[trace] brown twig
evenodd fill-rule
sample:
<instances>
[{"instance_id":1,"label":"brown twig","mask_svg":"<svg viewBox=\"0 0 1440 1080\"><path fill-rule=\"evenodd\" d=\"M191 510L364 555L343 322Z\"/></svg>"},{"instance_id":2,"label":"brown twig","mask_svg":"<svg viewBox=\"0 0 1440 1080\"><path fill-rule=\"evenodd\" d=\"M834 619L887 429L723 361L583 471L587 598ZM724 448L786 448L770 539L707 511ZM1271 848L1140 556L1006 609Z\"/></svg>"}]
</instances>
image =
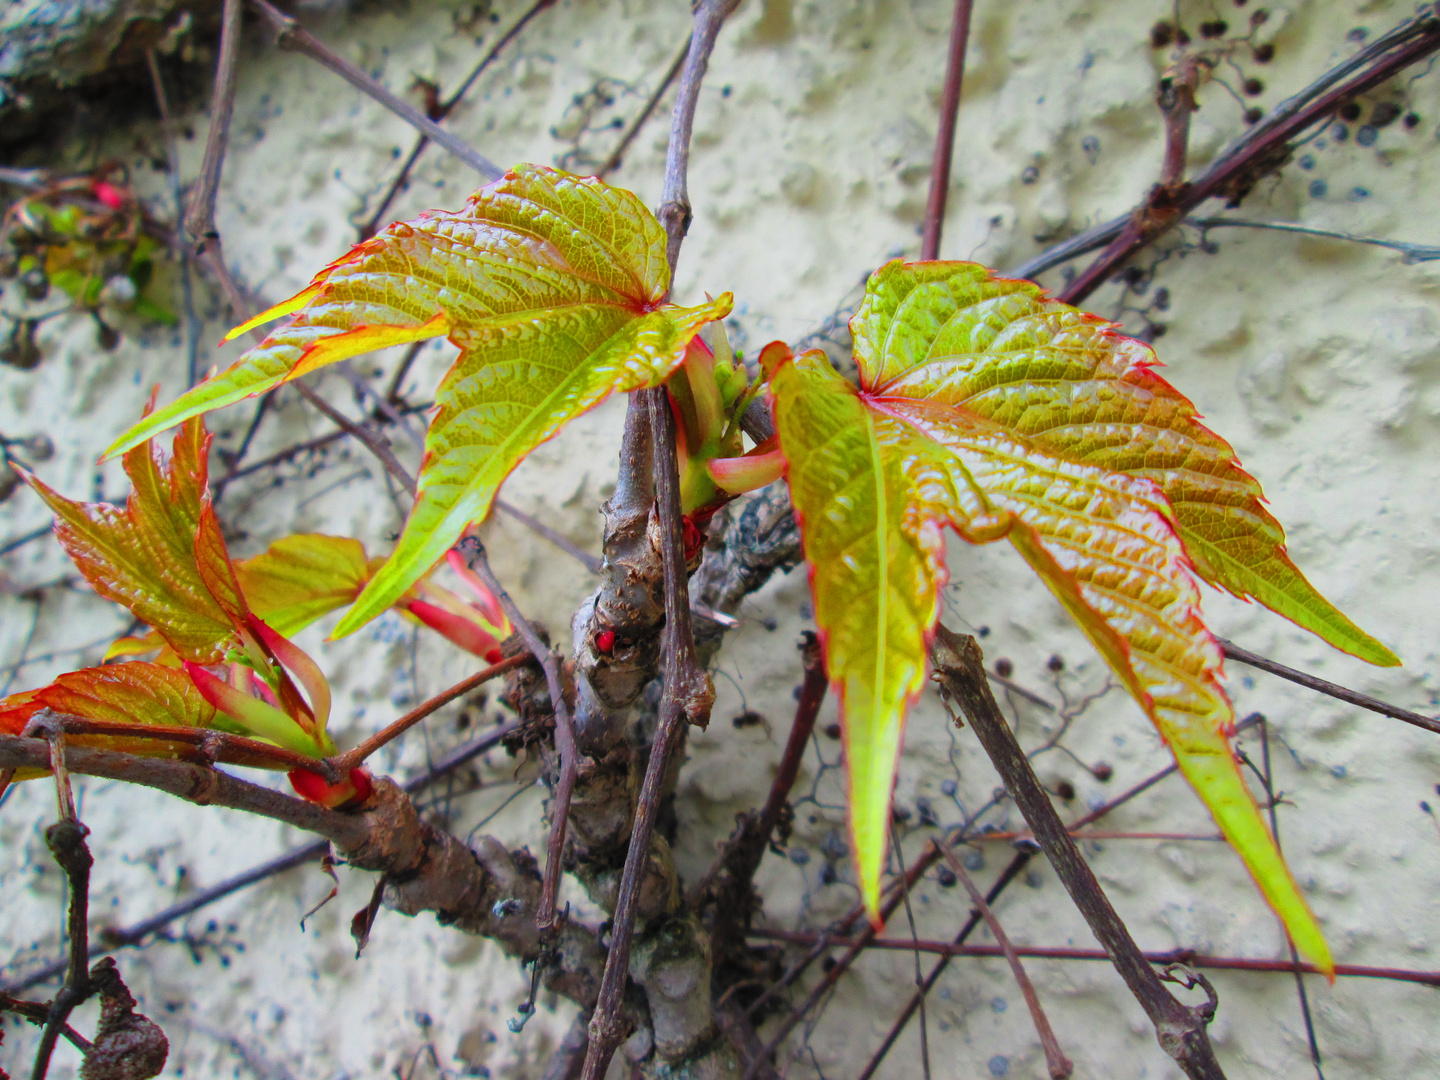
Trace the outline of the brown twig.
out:
<instances>
[{"instance_id":1,"label":"brown twig","mask_svg":"<svg viewBox=\"0 0 1440 1080\"><path fill-rule=\"evenodd\" d=\"M1261 177L1281 166L1289 158L1291 141L1330 116L1343 105L1440 49L1440 20L1432 4L1429 11L1387 36L1385 48L1364 51L1371 60L1355 77L1323 92L1297 109L1290 101L1189 184L1178 184L1172 188L1158 185L1135 211L1099 257L1060 292L1058 300L1077 305L1114 274L1135 253L1178 224L1189 213L1211 197L1224 196L1236 206ZM1345 69L1354 70L1353 60Z\"/></svg>"},{"instance_id":2,"label":"brown twig","mask_svg":"<svg viewBox=\"0 0 1440 1080\"><path fill-rule=\"evenodd\" d=\"M955 0L945 78L940 109L939 126L935 142L920 256L922 260L933 260L938 258L947 200L964 69L964 65L973 5L973 0Z\"/></svg>"},{"instance_id":3,"label":"brown twig","mask_svg":"<svg viewBox=\"0 0 1440 1080\"><path fill-rule=\"evenodd\" d=\"M1008 962L1024 997L1046 1057L1048 1070L1052 1080L1066 1080L1073 1073L1073 1063L1062 1050L1040 1002L1038 995L1021 962L1019 956L992 910L949 845L937 841L936 846L970 897L975 909L983 918Z\"/></svg>"},{"instance_id":4,"label":"brown twig","mask_svg":"<svg viewBox=\"0 0 1440 1080\"><path fill-rule=\"evenodd\" d=\"M0 1012L12 1012L34 1025L42 1028L46 1023L49 1012L49 1004L45 1003L24 1001L13 997L4 991L0 991ZM83 1053L91 1047L91 1042L79 1034L67 1023L60 1033L64 1038Z\"/></svg>"},{"instance_id":5,"label":"brown twig","mask_svg":"<svg viewBox=\"0 0 1440 1080\"><path fill-rule=\"evenodd\" d=\"M584 1080L602 1080L614 1051L625 1031L621 1024L620 1009L628 974L638 901L670 756L686 721L705 728L715 695L708 676L697 662L690 614L688 584L681 526L681 510L674 419L665 390L644 391L649 406L652 444L656 447L656 499L661 527L660 543L664 574L665 617L664 644L664 685L656 730L638 802L612 922L611 945L594 1014L590 1024L590 1043L583 1074ZM697 39L700 17L697 11Z\"/></svg>"},{"instance_id":6,"label":"brown twig","mask_svg":"<svg viewBox=\"0 0 1440 1080\"><path fill-rule=\"evenodd\" d=\"M240 779L220 771L184 761L144 757L81 746L69 746L65 754L70 773L97 776L153 788L199 804L230 807L277 820L326 837L346 847L364 841L369 829L359 818L328 809ZM0 734L0 768L51 768L50 744L46 740Z\"/></svg>"},{"instance_id":7,"label":"brown twig","mask_svg":"<svg viewBox=\"0 0 1440 1080\"><path fill-rule=\"evenodd\" d=\"M694 121L700 89L721 26L738 5L739 0L701 0L695 8L692 34L679 84L668 145L663 199L657 215L668 235L667 257L673 279L680 249L692 218L692 211L688 193L688 168Z\"/></svg>"},{"instance_id":8,"label":"brown twig","mask_svg":"<svg viewBox=\"0 0 1440 1080\"><path fill-rule=\"evenodd\" d=\"M173 119L155 50L148 47L145 56L161 120L161 129L164 135L171 187L177 221L185 212L185 202L182 185L180 161ZM186 330L187 366L187 386L193 386L198 380L200 322L194 304L191 248L187 244L175 243L174 248L178 257L182 290L182 299Z\"/></svg>"},{"instance_id":9,"label":"brown twig","mask_svg":"<svg viewBox=\"0 0 1440 1080\"><path fill-rule=\"evenodd\" d=\"M248 0L276 33L278 46L307 55L338 75L424 134L431 140L471 167L489 182L502 176L505 172L452 133L441 127L417 109L394 94L366 73L332 50L293 19L265 0Z\"/></svg>"},{"instance_id":10,"label":"brown twig","mask_svg":"<svg viewBox=\"0 0 1440 1080\"><path fill-rule=\"evenodd\" d=\"M1146 952L1142 955L1150 963L1161 967L1178 964L1200 969L1227 970L1290 974L1296 971L1296 965L1290 960L1257 959L1212 956L1184 948ZM1004 951L998 946L958 944L935 940L903 938L874 938L864 944L862 949L904 952L919 951L949 957L1004 957ZM750 939L784 941L798 946L828 950L854 947L860 940L814 932L788 931L769 928L753 928L745 933ZM1335 964L1336 977L1374 978L1440 987L1440 972L1346 964ZM1014 946L1016 954L1021 958L1062 960L1107 961L1111 958L1104 950L1040 946ZM1324 972L1313 965L1301 962L1298 969L1306 974L1325 976Z\"/></svg>"},{"instance_id":11,"label":"brown twig","mask_svg":"<svg viewBox=\"0 0 1440 1080\"><path fill-rule=\"evenodd\" d=\"M1440 734L1440 720L1392 705L1384 701L1294 669L1249 651L1222 638L1219 643L1226 658L1267 672L1307 688L1374 712L1395 718L1433 733Z\"/></svg>"},{"instance_id":12,"label":"brown twig","mask_svg":"<svg viewBox=\"0 0 1440 1080\"><path fill-rule=\"evenodd\" d=\"M595 177L602 179L621 166L625 154L644 126L649 120L660 101L678 75L689 53L690 43L687 38L660 83L625 132L615 148L596 172Z\"/></svg>"},{"instance_id":13,"label":"brown twig","mask_svg":"<svg viewBox=\"0 0 1440 1080\"><path fill-rule=\"evenodd\" d=\"M67 928L69 960L64 984L50 1004L31 1074L32 1080L45 1080L56 1043L66 1027L70 1014L94 993L88 967L88 902L89 878L93 860L85 839L89 831L73 814L73 806L71 812L45 830L46 843L57 863L65 873L69 895Z\"/></svg>"},{"instance_id":14,"label":"brown twig","mask_svg":"<svg viewBox=\"0 0 1440 1080\"><path fill-rule=\"evenodd\" d=\"M944 696L958 703L1045 853L1089 926L1110 956L1116 968L1155 1027L1159 1044L1193 1080L1219 1080L1223 1075L1207 1036L1208 1010L1186 1007L1167 990L1109 901L1056 812L993 697L987 681L981 651L972 637L956 635L940 624L930 656Z\"/></svg>"},{"instance_id":15,"label":"brown twig","mask_svg":"<svg viewBox=\"0 0 1440 1080\"><path fill-rule=\"evenodd\" d=\"M560 770L551 811L551 823L539 911L535 920L543 931L555 925L556 906L570 803L577 774L578 762L574 723L563 685L557 658L528 621L495 576L489 564L484 547L477 537L471 535L462 540L458 548L471 570L475 572L498 599L507 616L521 636L534 659L543 669L555 719L555 745L560 758Z\"/></svg>"},{"instance_id":16,"label":"brown twig","mask_svg":"<svg viewBox=\"0 0 1440 1080\"><path fill-rule=\"evenodd\" d=\"M878 1069L893 1045L913 1017L922 1006L925 998L948 967L950 957L946 954L931 970L892 1025L881 1045L877 1047L858 1080L869 1080ZM1029 863L1038 848L1033 842L1016 844L1018 850L984 896L987 904L994 904L1012 881L1016 879ZM955 947L962 947L981 921L980 912L974 909L954 940ZM933 847L927 849L927 856L938 854Z\"/></svg>"},{"instance_id":17,"label":"brown twig","mask_svg":"<svg viewBox=\"0 0 1440 1080\"><path fill-rule=\"evenodd\" d=\"M1164 121L1166 141L1159 183L1165 189L1173 193L1183 181L1187 156L1191 114L1196 110L1195 94L1200 78L1200 59L1192 54L1186 54L1159 81L1156 98Z\"/></svg>"},{"instance_id":18,"label":"brown twig","mask_svg":"<svg viewBox=\"0 0 1440 1080\"><path fill-rule=\"evenodd\" d=\"M240 890L302 864L320 859L329 848L329 841L321 840L294 849L196 893L130 926L101 931L100 942L91 944L89 954L91 960L126 946L136 946L168 925ZM445 754L428 769L403 784L407 793L417 794L497 746L521 728L517 721L502 726ZM62 957L33 971L17 982L0 989L0 993L16 993L47 981L65 970L67 961Z\"/></svg>"},{"instance_id":19,"label":"brown twig","mask_svg":"<svg viewBox=\"0 0 1440 1080\"><path fill-rule=\"evenodd\" d=\"M448 99L440 103L429 118L438 123L447 118L479 77L537 14L544 10L554 6L555 0L536 0L533 4L487 52ZM361 228L359 240L363 241L375 235L391 204L408 183L410 172L430 142L429 136L423 132L418 137L409 155L368 222ZM401 366L387 396L393 400L403 374L423 344L417 341L411 348Z\"/></svg>"},{"instance_id":20,"label":"brown twig","mask_svg":"<svg viewBox=\"0 0 1440 1080\"><path fill-rule=\"evenodd\" d=\"M1318 1080L1325 1080L1322 1068L1322 1057L1319 1047L1307 992L1302 975L1300 956L1293 940L1289 940L1287 934L1287 944L1294 969L1294 978L1303 1021L1306 1031L1308 1047ZM1282 851L1278 808L1281 801L1274 788L1271 764L1269 729L1268 724L1261 721L1262 768L1257 771L1266 796L1265 805L1271 832L1277 851ZM1241 760L1252 765L1242 751L1240 755Z\"/></svg>"},{"instance_id":21,"label":"brown twig","mask_svg":"<svg viewBox=\"0 0 1440 1080\"><path fill-rule=\"evenodd\" d=\"M185 214L184 229L200 253L220 242L215 223L215 210L236 92L236 72L241 26L242 0L223 0L221 30L214 87L211 100L211 121L199 177Z\"/></svg>"}]
</instances>

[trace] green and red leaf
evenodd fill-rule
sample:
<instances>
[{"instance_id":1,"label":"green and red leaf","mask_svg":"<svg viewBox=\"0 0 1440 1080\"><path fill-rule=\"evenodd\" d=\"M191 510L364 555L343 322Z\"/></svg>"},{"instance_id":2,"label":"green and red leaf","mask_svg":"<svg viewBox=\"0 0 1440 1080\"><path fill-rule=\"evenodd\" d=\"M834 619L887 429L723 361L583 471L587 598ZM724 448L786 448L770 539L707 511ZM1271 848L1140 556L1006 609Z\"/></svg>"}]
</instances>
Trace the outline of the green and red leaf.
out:
<instances>
[{"instance_id":1,"label":"green and red leaf","mask_svg":"<svg viewBox=\"0 0 1440 1080\"><path fill-rule=\"evenodd\" d=\"M35 713L46 707L60 714L103 723L138 727L205 728L214 726L215 712L182 670L143 662L133 662L79 670L59 675L51 685L0 699L0 733L20 736ZM66 738L72 744L148 756L173 757L189 747L157 738L154 732L144 736L73 734ZM45 775L44 771L22 770L16 779Z\"/></svg>"},{"instance_id":2,"label":"green and red leaf","mask_svg":"<svg viewBox=\"0 0 1440 1080\"><path fill-rule=\"evenodd\" d=\"M233 331L232 336L286 314L295 317L230 366L132 428L107 451L107 457L137 445L172 424L261 392L335 361L391 344L446 335L463 350L439 387L415 503L397 548L340 623L335 636L351 633L393 604L447 552L469 524L485 518L500 484L528 452L613 392L658 385L683 362L688 344L702 327L729 314L730 295L689 309L666 304L670 287L665 230L633 193L547 168L522 165L474 194L460 212L427 212L414 221L395 223L319 273L306 290Z\"/></svg>"},{"instance_id":3,"label":"green and red leaf","mask_svg":"<svg viewBox=\"0 0 1440 1080\"><path fill-rule=\"evenodd\" d=\"M295 534L275 541L262 554L234 563L236 575L250 609L278 634L291 636L323 616L352 602L371 575L372 567L363 545L358 540L321 534Z\"/></svg>"},{"instance_id":4,"label":"green and red leaf","mask_svg":"<svg viewBox=\"0 0 1440 1080\"><path fill-rule=\"evenodd\" d=\"M157 631L181 658L202 663L216 663L234 643L247 613L209 498L207 453L211 439L199 418L188 421L176 436L168 465L154 445L136 446L124 455L124 468L134 487L124 507L68 500L28 473L25 478L56 515L55 534L88 582L101 595L120 604Z\"/></svg>"},{"instance_id":5,"label":"green and red leaf","mask_svg":"<svg viewBox=\"0 0 1440 1080\"><path fill-rule=\"evenodd\" d=\"M1287 558L1281 528L1263 508L1258 484L1238 467L1230 446L1198 422L1193 406L1153 371L1154 353L1097 318L1048 300L1032 283L995 278L974 263L896 263L877 270L851 326L861 381L858 390L835 374L818 351L780 364L772 379L777 427L812 572L817 620L825 637L827 671L842 693L854 843L862 896L874 918L888 830L890 794L906 705L922 684L924 647L936 621L935 588L945 580L937 527L947 523L973 543L1008 537L1078 623L1148 715L1300 949L1322 968L1331 968L1329 950L1241 775L1231 747L1234 712L1220 684L1222 652L1201 618L1195 573L1242 596L1252 596L1347 651L1383 665L1399 661L1321 597Z\"/></svg>"}]
</instances>

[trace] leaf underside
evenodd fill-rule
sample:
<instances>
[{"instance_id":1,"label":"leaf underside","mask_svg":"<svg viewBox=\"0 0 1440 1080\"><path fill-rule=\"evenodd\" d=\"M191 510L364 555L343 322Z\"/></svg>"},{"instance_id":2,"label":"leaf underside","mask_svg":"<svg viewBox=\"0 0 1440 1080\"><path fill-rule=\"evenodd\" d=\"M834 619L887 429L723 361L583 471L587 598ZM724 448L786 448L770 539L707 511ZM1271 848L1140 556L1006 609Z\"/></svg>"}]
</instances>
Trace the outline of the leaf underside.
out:
<instances>
[{"instance_id":1,"label":"leaf underside","mask_svg":"<svg viewBox=\"0 0 1440 1080\"><path fill-rule=\"evenodd\" d=\"M485 518L499 485L527 453L611 393L660 384L682 361L687 343L702 326L729 313L730 295L690 309L668 305L670 279L664 230L640 200L630 192L547 168L523 165L474 194L460 212L429 211L412 221L393 224L320 272L306 290L233 331L232 336L284 315L295 316L233 364L133 427L106 454L119 453L188 416L233 403L342 359L394 344L447 335L463 351L440 386L418 483L418 498L396 550L337 628L336 637L353 632L400 598L461 536L468 524Z\"/></svg>"},{"instance_id":2,"label":"leaf underside","mask_svg":"<svg viewBox=\"0 0 1440 1080\"><path fill-rule=\"evenodd\" d=\"M821 353L808 353L781 367L772 380L777 425L812 573L817 620L825 638L827 670L842 694L854 848L862 895L874 918L886 849L890 799L905 708L922 686L924 649L936 620L935 589L945 580L938 526L947 523L973 543L1008 537L1078 623L1148 715L1300 949L1323 969L1332 967L1327 946L1267 829L1230 748L1234 712L1220 684L1222 653L1202 620L1194 575L1271 607L1340 648L1378 664L1399 662L1325 600L1287 559L1280 525L1262 508L1258 483L1238 467L1230 446L1199 423L1192 405L1153 371L1154 353L1095 317L1044 299L1036 285L993 277L977 264L895 262L876 271L852 325L860 389L837 376Z\"/></svg>"}]
</instances>

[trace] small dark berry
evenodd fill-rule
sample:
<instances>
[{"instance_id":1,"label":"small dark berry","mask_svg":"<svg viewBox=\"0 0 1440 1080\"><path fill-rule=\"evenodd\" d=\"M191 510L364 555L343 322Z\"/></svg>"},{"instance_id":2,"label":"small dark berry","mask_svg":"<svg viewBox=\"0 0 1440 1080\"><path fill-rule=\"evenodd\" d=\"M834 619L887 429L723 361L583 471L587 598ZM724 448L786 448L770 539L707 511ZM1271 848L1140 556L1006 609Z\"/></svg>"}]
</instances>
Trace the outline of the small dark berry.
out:
<instances>
[{"instance_id":1,"label":"small dark berry","mask_svg":"<svg viewBox=\"0 0 1440 1080\"><path fill-rule=\"evenodd\" d=\"M1257 96L1264 92L1264 84L1261 80L1254 78L1247 78L1242 84L1243 92L1248 96Z\"/></svg>"},{"instance_id":2,"label":"small dark berry","mask_svg":"<svg viewBox=\"0 0 1440 1080\"><path fill-rule=\"evenodd\" d=\"M1256 107L1252 107L1244 111L1244 122L1252 125L1259 122L1264 117L1264 111Z\"/></svg>"},{"instance_id":3,"label":"small dark berry","mask_svg":"<svg viewBox=\"0 0 1440 1080\"><path fill-rule=\"evenodd\" d=\"M1013 664L1011 660L1002 657L996 660L994 667L997 674L1004 678L1010 677L1013 672Z\"/></svg>"},{"instance_id":4,"label":"small dark berry","mask_svg":"<svg viewBox=\"0 0 1440 1080\"><path fill-rule=\"evenodd\" d=\"M1201 36L1207 38L1223 38L1228 31L1228 24L1223 20L1216 20L1201 24Z\"/></svg>"},{"instance_id":5,"label":"small dark berry","mask_svg":"<svg viewBox=\"0 0 1440 1080\"><path fill-rule=\"evenodd\" d=\"M1378 139L1379 129L1371 125L1364 125L1357 130L1356 135L1356 140L1357 144L1363 147L1368 147L1374 145Z\"/></svg>"},{"instance_id":6,"label":"small dark berry","mask_svg":"<svg viewBox=\"0 0 1440 1080\"><path fill-rule=\"evenodd\" d=\"M1422 119L1417 113L1411 112L1406 114L1403 120L1403 124L1406 129L1413 129L1418 126Z\"/></svg>"},{"instance_id":7,"label":"small dark berry","mask_svg":"<svg viewBox=\"0 0 1440 1080\"><path fill-rule=\"evenodd\" d=\"M1273 60L1275 53L1275 45L1267 43L1256 47L1252 51L1252 56L1256 63L1265 64Z\"/></svg>"},{"instance_id":8,"label":"small dark berry","mask_svg":"<svg viewBox=\"0 0 1440 1080\"><path fill-rule=\"evenodd\" d=\"M892 806L891 816L893 821L898 824L903 824L909 821L912 815L910 810L903 806L897 804Z\"/></svg>"},{"instance_id":9,"label":"small dark berry","mask_svg":"<svg viewBox=\"0 0 1440 1080\"><path fill-rule=\"evenodd\" d=\"M828 973L836 967L838 962L834 956L826 956L822 962L822 971Z\"/></svg>"},{"instance_id":10,"label":"small dark berry","mask_svg":"<svg viewBox=\"0 0 1440 1080\"><path fill-rule=\"evenodd\" d=\"M1344 121L1353 122L1359 119L1361 115L1361 106L1356 102L1351 102L1347 103L1339 109L1339 115Z\"/></svg>"},{"instance_id":11,"label":"small dark berry","mask_svg":"<svg viewBox=\"0 0 1440 1080\"><path fill-rule=\"evenodd\" d=\"M1047 669L1053 673L1058 673L1064 670L1066 664L1060 655L1056 654L1050 657L1047 661Z\"/></svg>"},{"instance_id":12,"label":"small dark berry","mask_svg":"<svg viewBox=\"0 0 1440 1080\"><path fill-rule=\"evenodd\" d=\"M1268 21L1269 13L1267 9L1259 8L1252 12L1249 19L1251 27L1259 27Z\"/></svg>"},{"instance_id":13,"label":"small dark berry","mask_svg":"<svg viewBox=\"0 0 1440 1080\"><path fill-rule=\"evenodd\" d=\"M1175 39L1175 29L1169 22L1162 20L1155 23L1150 31L1151 48L1158 49L1166 47L1173 43Z\"/></svg>"},{"instance_id":14,"label":"small dark berry","mask_svg":"<svg viewBox=\"0 0 1440 1080\"><path fill-rule=\"evenodd\" d=\"M942 888L953 888L958 882L958 878L952 870L947 866L942 866L937 871L937 880Z\"/></svg>"},{"instance_id":15,"label":"small dark berry","mask_svg":"<svg viewBox=\"0 0 1440 1080\"><path fill-rule=\"evenodd\" d=\"M1330 131L1331 136L1337 143L1346 141L1349 136L1349 130L1346 124L1333 124Z\"/></svg>"},{"instance_id":16,"label":"small dark berry","mask_svg":"<svg viewBox=\"0 0 1440 1080\"><path fill-rule=\"evenodd\" d=\"M828 724L824 729L824 734L829 738L833 740L839 740L841 736L841 726L837 723Z\"/></svg>"},{"instance_id":17,"label":"small dark berry","mask_svg":"<svg viewBox=\"0 0 1440 1080\"><path fill-rule=\"evenodd\" d=\"M1188 46L1192 40L1189 34L1182 28L1177 28L1175 39L1177 44L1181 46Z\"/></svg>"},{"instance_id":18,"label":"small dark berry","mask_svg":"<svg viewBox=\"0 0 1440 1080\"><path fill-rule=\"evenodd\" d=\"M1163 311L1169 311L1171 296L1167 287L1162 287L1156 290L1153 300L1153 305L1156 310Z\"/></svg>"},{"instance_id":19,"label":"small dark berry","mask_svg":"<svg viewBox=\"0 0 1440 1080\"><path fill-rule=\"evenodd\" d=\"M1149 339L1152 341L1164 336L1168 331L1168 325L1156 323L1151 325L1149 332Z\"/></svg>"},{"instance_id":20,"label":"small dark berry","mask_svg":"<svg viewBox=\"0 0 1440 1080\"><path fill-rule=\"evenodd\" d=\"M112 351L119 345L121 338L120 331L106 323L97 320L97 346L104 351Z\"/></svg>"},{"instance_id":21,"label":"small dark berry","mask_svg":"<svg viewBox=\"0 0 1440 1080\"><path fill-rule=\"evenodd\" d=\"M1068 802L1074 799L1076 795L1076 791L1073 785L1068 781L1061 780L1056 786L1055 794L1064 801Z\"/></svg>"},{"instance_id":22,"label":"small dark berry","mask_svg":"<svg viewBox=\"0 0 1440 1080\"><path fill-rule=\"evenodd\" d=\"M1107 762L1102 761L1095 763L1090 770L1097 780L1103 783L1108 782L1113 776L1113 767Z\"/></svg>"}]
</instances>

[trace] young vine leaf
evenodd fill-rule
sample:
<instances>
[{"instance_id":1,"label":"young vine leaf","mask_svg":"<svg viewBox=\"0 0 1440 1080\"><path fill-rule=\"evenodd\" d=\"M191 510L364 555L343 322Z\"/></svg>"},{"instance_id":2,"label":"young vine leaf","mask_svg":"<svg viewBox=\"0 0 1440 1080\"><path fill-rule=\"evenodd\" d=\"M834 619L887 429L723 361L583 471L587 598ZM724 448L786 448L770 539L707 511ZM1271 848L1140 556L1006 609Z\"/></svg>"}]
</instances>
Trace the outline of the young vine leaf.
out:
<instances>
[{"instance_id":1,"label":"young vine leaf","mask_svg":"<svg viewBox=\"0 0 1440 1080\"><path fill-rule=\"evenodd\" d=\"M825 639L827 671L842 697L855 860L866 908L876 918L904 713L923 686L925 651L938 617L937 591L946 579L941 525L978 544L1008 537L1078 623L1148 716L1302 952L1327 972L1333 968L1326 942L1269 833L1230 746L1235 713L1220 683L1223 654L1202 620L1194 575L1270 607L1344 650L1380 665L1399 661L1327 602L1289 562L1280 525L1263 509L1258 483L1239 468L1229 445L1198 422L1193 406L1153 371L1154 352L1098 318L1045 298L1030 282L996 278L975 263L905 263L896 260L874 273L852 325L860 387L840 378L820 351L768 356L777 429L811 571L817 621Z\"/></svg>"},{"instance_id":2,"label":"young vine leaf","mask_svg":"<svg viewBox=\"0 0 1440 1080\"><path fill-rule=\"evenodd\" d=\"M337 637L353 632L394 603L440 559L471 523L485 518L500 484L528 452L611 393L658 385L682 362L689 342L702 327L730 313L731 295L689 308L667 304L670 286L664 228L631 192L547 168L521 165L473 195L460 212L429 212L410 222L395 223L320 272L306 290L232 331L230 337L287 314L295 317L230 366L143 420L113 444L106 456L125 451L176 422L261 392L342 359L393 344L447 335L462 351L439 386L415 503L396 549L336 628Z\"/></svg>"}]
</instances>

